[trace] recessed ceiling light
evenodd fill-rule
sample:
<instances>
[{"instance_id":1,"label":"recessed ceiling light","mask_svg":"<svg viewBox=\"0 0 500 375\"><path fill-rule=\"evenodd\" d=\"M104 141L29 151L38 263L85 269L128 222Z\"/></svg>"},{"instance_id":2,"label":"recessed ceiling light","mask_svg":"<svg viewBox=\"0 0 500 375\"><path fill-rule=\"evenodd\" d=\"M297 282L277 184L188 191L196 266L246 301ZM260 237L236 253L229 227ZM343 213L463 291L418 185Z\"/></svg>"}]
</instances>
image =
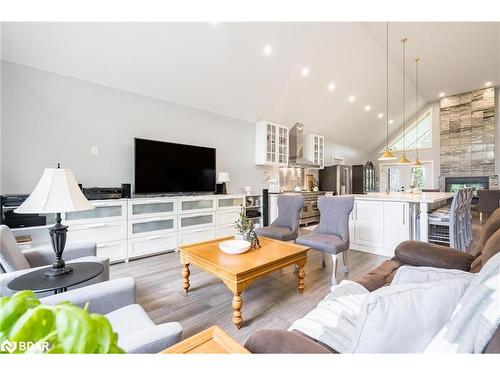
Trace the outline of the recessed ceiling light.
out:
<instances>
[{"instance_id":1,"label":"recessed ceiling light","mask_svg":"<svg viewBox=\"0 0 500 375\"><path fill-rule=\"evenodd\" d=\"M379 113L377 116L377 118L381 119L382 117L383 119L384 114L383 113Z\"/></svg>"},{"instance_id":2,"label":"recessed ceiling light","mask_svg":"<svg viewBox=\"0 0 500 375\"><path fill-rule=\"evenodd\" d=\"M348 97L348 101L352 103L353 102L357 99L356 98L354 95L352 95Z\"/></svg>"},{"instance_id":3,"label":"recessed ceiling light","mask_svg":"<svg viewBox=\"0 0 500 375\"><path fill-rule=\"evenodd\" d=\"M270 56L272 53L272 46L270 45L266 45L263 50L263 54L267 56Z\"/></svg>"},{"instance_id":4,"label":"recessed ceiling light","mask_svg":"<svg viewBox=\"0 0 500 375\"><path fill-rule=\"evenodd\" d=\"M485 82L484 86L487 87L491 86L493 83L490 81L486 81L488 82Z\"/></svg>"},{"instance_id":5,"label":"recessed ceiling light","mask_svg":"<svg viewBox=\"0 0 500 375\"><path fill-rule=\"evenodd\" d=\"M394 120L392 119L391 118L388 122L389 124L393 124Z\"/></svg>"},{"instance_id":6,"label":"recessed ceiling light","mask_svg":"<svg viewBox=\"0 0 500 375\"><path fill-rule=\"evenodd\" d=\"M439 93L439 97L441 97L441 98L445 96L446 94L444 92L440 92L442 93Z\"/></svg>"},{"instance_id":7,"label":"recessed ceiling light","mask_svg":"<svg viewBox=\"0 0 500 375\"><path fill-rule=\"evenodd\" d=\"M304 67L301 71L302 76L306 77L307 76L309 75L310 71L308 67Z\"/></svg>"},{"instance_id":8,"label":"recessed ceiling light","mask_svg":"<svg viewBox=\"0 0 500 375\"><path fill-rule=\"evenodd\" d=\"M371 110L371 106L370 105L366 105L364 108L365 111L370 111Z\"/></svg>"},{"instance_id":9,"label":"recessed ceiling light","mask_svg":"<svg viewBox=\"0 0 500 375\"><path fill-rule=\"evenodd\" d=\"M333 92L335 89L335 84L334 82L330 82L328 85L328 91Z\"/></svg>"}]
</instances>

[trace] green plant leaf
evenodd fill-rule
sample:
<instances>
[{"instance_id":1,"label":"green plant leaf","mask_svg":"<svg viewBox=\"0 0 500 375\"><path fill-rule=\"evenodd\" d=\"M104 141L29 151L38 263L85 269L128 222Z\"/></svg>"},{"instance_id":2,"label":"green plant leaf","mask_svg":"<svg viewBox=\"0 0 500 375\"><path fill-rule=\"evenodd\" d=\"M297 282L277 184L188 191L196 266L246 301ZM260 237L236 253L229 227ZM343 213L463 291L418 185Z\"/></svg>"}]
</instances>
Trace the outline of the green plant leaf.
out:
<instances>
[{"instance_id":1,"label":"green plant leaf","mask_svg":"<svg viewBox=\"0 0 500 375\"><path fill-rule=\"evenodd\" d=\"M29 310L22 315L13 326L9 334L9 340L15 342L32 342L34 343L42 339L55 330L55 316L53 310L48 306L40 305Z\"/></svg>"},{"instance_id":2,"label":"green plant leaf","mask_svg":"<svg viewBox=\"0 0 500 375\"><path fill-rule=\"evenodd\" d=\"M56 310L56 318L57 340L63 349L65 353L93 353L97 347L97 342L96 333L93 329L93 323L88 312L79 307L65 303L54 306Z\"/></svg>"},{"instance_id":3,"label":"green plant leaf","mask_svg":"<svg viewBox=\"0 0 500 375\"><path fill-rule=\"evenodd\" d=\"M91 314L90 317L92 321L93 325L93 329L96 334L97 343L97 347L95 353L108 353L115 339L115 334L110 323L103 315L95 314Z\"/></svg>"},{"instance_id":4,"label":"green plant leaf","mask_svg":"<svg viewBox=\"0 0 500 375\"><path fill-rule=\"evenodd\" d=\"M3 332L5 336L9 336L9 332L14 324L26 311L41 304L40 303L33 292L28 290L24 290L17 293L10 297L4 297L0 298L0 332Z\"/></svg>"}]
</instances>

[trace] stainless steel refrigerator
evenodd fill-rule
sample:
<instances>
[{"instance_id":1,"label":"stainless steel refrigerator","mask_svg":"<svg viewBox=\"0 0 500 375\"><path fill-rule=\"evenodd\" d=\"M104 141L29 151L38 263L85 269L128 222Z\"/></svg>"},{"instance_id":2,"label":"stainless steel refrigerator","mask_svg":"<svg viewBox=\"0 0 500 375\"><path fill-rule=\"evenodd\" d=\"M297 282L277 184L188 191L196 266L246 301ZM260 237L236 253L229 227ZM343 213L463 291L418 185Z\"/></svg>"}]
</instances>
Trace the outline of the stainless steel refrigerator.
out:
<instances>
[{"instance_id":1,"label":"stainless steel refrigerator","mask_svg":"<svg viewBox=\"0 0 500 375\"><path fill-rule=\"evenodd\" d=\"M352 167L345 165L336 165L334 166L329 166L319 171L319 187L320 191L331 192L335 195L343 195L352 193Z\"/></svg>"}]
</instances>

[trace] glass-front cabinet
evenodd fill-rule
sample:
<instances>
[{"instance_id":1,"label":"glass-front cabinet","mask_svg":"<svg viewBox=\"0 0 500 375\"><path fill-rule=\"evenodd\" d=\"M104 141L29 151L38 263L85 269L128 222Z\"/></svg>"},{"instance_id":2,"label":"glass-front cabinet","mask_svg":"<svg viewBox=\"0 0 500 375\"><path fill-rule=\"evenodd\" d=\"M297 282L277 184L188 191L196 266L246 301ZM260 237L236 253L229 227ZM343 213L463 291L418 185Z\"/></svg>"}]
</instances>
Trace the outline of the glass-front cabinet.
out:
<instances>
[{"instance_id":1,"label":"glass-front cabinet","mask_svg":"<svg viewBox=\"0 0 500 375\"><path fill-rule=\"evenodd\" d=\"M255 157L257 165L282 166L288 166L289 144L289 128L281 125L272 123L265 121L261 121L256 124L256 142Z\"/></svg>"},{"instance_id":2,"label":"glass-front cabinet","mask_svg":"<svg viewBox=\"0 0 500 375\"><path fill-rule=\"evenodd\" d=\"M173 214L177 214L177 201L173 199L160 199L156 200L146 199L142 200L133 200L129 201L129 218L134 219L144 217L161 216Z\"/></svg>"},{"instance_id":3,"label":"glass-front cabinet","mask_svg":"<svg viewBox=\"0 0 500 375\"><path fill-rule=\"evenodd\" d=\"M184 198L180 199L179 204L179 213L187 213L195 211L197 212L204 211L210 211L215 210L215 203L216 197L191 197L189 198Z\"/></svg>"},{"instance_id":4,"label":"glass-front cabinet","mask_svg":"<svg viewBox=\"0 0 500 375\"><path fill-rule=\"evenodd\" d=\"M307 151L307 158L320 166L320 170L324 168L325 141L323 136L315 134L309 134L307 137L306 147Z\"/></svg>"},{"instance_id":5,"label":"glass-front cabinet","mask_svg":"<svg viewBox=\"0 0 500 375\"><path fill-rule=\"evenodd\" d=\"M225 198L220 197L218 198L217 199L217 205L218 209L231 210L236 210L240 209L241 206L245 204L245 199L242 197L223 197Z\"/></svg>"},{"instance_id":6,"label":"glass-front cabinet","mask_svg":"<svg viewBox=\"0 0 500 375\"><path fill-rule=\"evenodd\" d=\"M79 223L93 222L107 220L126 220L126 200L110 200L108 201L89 201L95 208L91 210L84 211L70 212L65 213L64 220L66 222L80 221Z\"/></svg>"}]
</instances>

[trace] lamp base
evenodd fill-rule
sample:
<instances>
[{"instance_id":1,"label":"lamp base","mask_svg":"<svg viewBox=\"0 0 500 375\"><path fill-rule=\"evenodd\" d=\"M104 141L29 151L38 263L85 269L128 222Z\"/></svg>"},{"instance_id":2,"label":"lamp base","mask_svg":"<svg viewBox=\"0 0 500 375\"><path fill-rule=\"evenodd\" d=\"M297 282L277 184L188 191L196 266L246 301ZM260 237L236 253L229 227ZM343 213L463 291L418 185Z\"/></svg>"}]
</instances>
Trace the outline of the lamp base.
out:
<instances>
[{"instance_id":1,"label":"lamp base","mask_svg":"<svg viewBox=\"0 0 500 375\"><path fill-rule=\"evenodd\" d=\"M49 278L56 278L73 272L73 268L68 266L66 266L62 268L51 268L45 271L44 273L44 277Z\"/></svg>"}]
</instances>

